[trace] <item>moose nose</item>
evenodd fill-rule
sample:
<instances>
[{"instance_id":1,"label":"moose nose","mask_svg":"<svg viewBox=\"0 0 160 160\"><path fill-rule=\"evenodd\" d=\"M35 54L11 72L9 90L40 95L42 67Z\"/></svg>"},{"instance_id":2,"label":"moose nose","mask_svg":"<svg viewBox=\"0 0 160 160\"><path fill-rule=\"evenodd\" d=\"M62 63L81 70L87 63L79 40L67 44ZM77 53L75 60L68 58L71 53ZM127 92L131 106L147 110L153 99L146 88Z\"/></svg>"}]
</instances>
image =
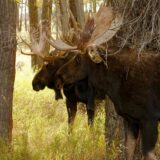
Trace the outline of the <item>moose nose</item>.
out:
<instances>
[{"instance_id":1,"label":"moose nose","mask_svg":"<svg viewBox=\"0 0 160 160\"><path fill-rule=\"evenodd\" d=\"M33 90L38 91L40 90L40 87L36 85L34 85L32 86Z\"/></svg>"}]
</instances>

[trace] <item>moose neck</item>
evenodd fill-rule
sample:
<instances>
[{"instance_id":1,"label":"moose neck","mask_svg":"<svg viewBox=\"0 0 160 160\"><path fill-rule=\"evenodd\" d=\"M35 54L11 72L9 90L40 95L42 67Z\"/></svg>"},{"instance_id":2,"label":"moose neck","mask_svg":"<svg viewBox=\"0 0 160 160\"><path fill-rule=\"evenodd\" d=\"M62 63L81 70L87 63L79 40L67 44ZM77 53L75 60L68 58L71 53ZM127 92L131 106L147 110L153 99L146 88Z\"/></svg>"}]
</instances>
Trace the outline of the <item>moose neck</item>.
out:
<instances>
[{"instance_id":1,"label":"moose neck","mask_svg":"<svg viewBox=\"0 0 160 160\"><path fill-rule=\"evenodd\" d=\"M118 96L120 91L121 83L124 78L126 73L127 73L127 66L125 69L125 64L122 62L125 60L125 56L121 60L121 56L118 55L108 56L107 61L105 65L104 62L97 64L93 62L90 60L91 65L88 65L92 67L88 70L93 71L90 73L88 72L89 77L89 81L95 88L104 92L110 97L115 104L118 104L119 102L118 97L121 98Z\"/></svg>"}]
</instances>

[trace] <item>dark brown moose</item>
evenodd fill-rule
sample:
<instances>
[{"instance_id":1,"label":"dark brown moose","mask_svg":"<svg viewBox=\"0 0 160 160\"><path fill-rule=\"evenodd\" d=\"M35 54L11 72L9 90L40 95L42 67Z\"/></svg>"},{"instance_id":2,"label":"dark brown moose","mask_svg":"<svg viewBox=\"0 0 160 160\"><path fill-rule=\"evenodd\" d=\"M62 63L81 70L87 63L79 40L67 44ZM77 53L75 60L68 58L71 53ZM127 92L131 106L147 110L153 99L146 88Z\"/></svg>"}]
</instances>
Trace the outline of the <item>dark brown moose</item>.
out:
<instances>
[{"instance_id":1,"label":"dark brown moose","mask_svg":"<svg viewBox=\"0 0 160 160\"><path fill-rule=\"evenodd\" d=\"M76 55L76 51L66 51L68 50L63 51L55 50L50 53L50 56L44 56L43 54L45 47L44 47L47 42L45 38L46 34L46 30L40 30L40 41L36 41L35 36L37 32L33 33L32 36L32 45L31 45L24 40L22 39L23 42L30 48L32 52L28 53L21 51L23 55L24 54L27 55L38 56L44 60L44 64L40 70L35 76L32 82L33 89L36 91L43 90L46 86L51 89L55 90L55 99L57 100L62 98L62 94L60 90L55 87L55 75L56 71L75 55ZM63 88L64 95L66 96L66 105L68 113L68 122L71 127L71 129L75 118L77 110L77 103L80 102L86 104L87 113L88 117L88 124L93 126L95 107L95 103L94 105L95 98L101 99L101 100L105 98L105 94L101 93L98 93L98 91L95 91L94 88L89 86L87 78L84 79L79 81L71 84L65 85ZM57 48L57 44L55 45L54 46L53 41L51 45ZM58 45L60 45L59 42Z\"/></svg>"},{"instance_id":2,"label":"dark brown moose","mask_svg":"<svg viewBox=\"0 0 160 160\"><path fill-rule=\"evenodd\" d=\"M58 82L57 86L62 86L62 85L75 82L88 77L88 82L96 89L101 90L109 96L113 102L116 110L119 115L121 115L128 124L128 133L126 136L126 146L128 150L127 155L127 160L132 160L133 158L136 142L140 131L142 143L142 148L144 160L156 160L153 153L157 141L158 133L158 122L160 118L160 54L145 53L137 54L136 50L125 48L121 50L119 54L109 55L107 59L107 65L102 62L97 64L93 62L87 54L78 54L74 57L61 68L58 70L57 74L59 78L57 82Z\"/></svg>"},{"instance_id":3,"label":"dark brown moose","mask_svg":"<svg viewBox=\"0 0 160 160\"><path fill-rule=\"evenodd\" d=\"M95 105L94 103L95 97L99 99L104 99L106 95L102 93L104 92L98 93L97 91L95 92L94 88L89 86L88 83L88 79L86 78L79 81L69 84L63 86L63 91L66 98L66 104L68 115L68 121L69 125L72 125L74 121L75 115L76 117L77 107L77 103L80 102L84 103L86 106L88 118L88 123L89 125L93 125L94 115L95 109ZM73 52L69 52L71 53L66 52L63 56L54 56L54 60L52 57L52 61L48 62L45 63L40 70L34 77L33 81L32 82L33 89L36 91L42 90L46 87L47 87L54 90L55 92L55 96L56 100L62 98L62 94L60 89L56 89L55 84L55 74L58 69L65 64L68 60L72 58L76 54Z\"/></svg>"},{"instance_id":4,"label":"dark brown moose","mask_svg":"<svg viewBox=\"0 0 160 160\"><path fill-rule=\"evenodd\" d=\"M136 142L139 133L141 134L143 155L143 160L156 160L153 151L158 137L157 129L158 121L160 117L160 105L159 98L160 100L159 72L160 56L149 53L141 53L139 56L136 51L128 48L121 49L120 53L106 56L107 47L104 48L99 45L109 42L108 41L112 38L122 25L123 20L122 16L113 12L111 8L104 5L98 11L94 18L90 14L83 30L76 34L77 43L73 45L67 44L62 39L54 40L50 35L49 39L46 34L42 34L42 40L51 44L55 48L62 51L67 51L82 52L76 54L72 59L62 66L57 72L56 85L58 88L66 85L75 83L84 79L87 79L87 83L89 87L94 88L95 91L100 91L104 94L108 95L114 103L117 113L121 115L127 123L128 127L126 135L126 160L133 160L133 158ZM44 44L33 48L31 49L43 58L42 51ZM98 48L104 49L103 54ZM88 105L89 109L93 108Z\"/></svg>"}]
</instances>

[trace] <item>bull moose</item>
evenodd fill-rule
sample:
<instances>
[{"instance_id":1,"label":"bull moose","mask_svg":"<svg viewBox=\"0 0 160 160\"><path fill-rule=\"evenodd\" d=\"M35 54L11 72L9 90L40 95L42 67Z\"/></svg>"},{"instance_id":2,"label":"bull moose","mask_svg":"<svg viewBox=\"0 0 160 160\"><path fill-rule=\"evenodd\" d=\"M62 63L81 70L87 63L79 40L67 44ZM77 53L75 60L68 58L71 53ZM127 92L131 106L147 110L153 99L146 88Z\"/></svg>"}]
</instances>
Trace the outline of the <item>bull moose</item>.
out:
<instances>
[{"instance_id":1,"label":"bull moose","mask_svg":"<svg viewBox=\"0 0 160 160\"><path fill-rule=\"evenodd\" d=\"M107 58L107 65L102 62L95 64L90 58L87 54L78 54L75 56L57 71L57 86L59 87L65 84L72 83L88 77L88 83L92 85L93 87L106 93L110 97L114 104L116 110L118 114L122 116L127 123L128 124L128 128L126 140L126 148L128 149L127 156L127 160L132 160L133 158L136 142L140 131L142 142L142 148L144 160L154 160L156 159L153 152L157 141L158 133L158 122L160 118L160 55L145 52L138 55L136 50L125 48L120 51L120 54L110 55Z\"/></svg>"},{"instance_id":2,"label":"bull moose","mask_svg":"<svg viewBox=\"0 0 160 160\"><path fill-rule=\"evenodd\" d=\"M114 36L122 24L123 16L115 15L111 8L103 5L93 19L90 15L83 29L77 37L77 44L71 45L66 44L63 40L55 40L45 36L45 39L54 47L63 51L79 50L86 54L77 53L74 57L56 71L56 81L55 86L59 89L66 85L75 83L87 78L88 86L108 95L113 102L117 113L123 117L128 127L126 135L126 160L133 160L134 153L137 139L139 134L141 135L143 156L143 160L156 160L153 150L154 150L157 140L158 132L157 128L160 117L160 77L160 55L146 52L142 52L141 54L137 54L137 50L126 48L121 49L118 54L113 54L106 56L107 46L104 51L99 52L96 48L100 46L101 44L106 43Z\"/></svg>"},{"instance_id":3,"label":"bull moose","mask_svg":"<svg viewBox=\"0 0 160 160\"><path fill-rule=\"evenodd\" d=\"M64 44L63 42L59 42L55 44L50 43L50 40L46 38L48 27L48 21L42 21L42 22L39 27L39 29L34 31L31 35L32 43L30 44L23 39L21 38L24 43L30 48L31 52L27 53L26 53L21 50L21 53L25 55L29 55L36 56L40 57L44 62L44 64L40 70L35 76L32 82L33 89L36 91L43 90L46 86L51 89L55 90L55 99L57 100L62 98L62 94L60 90L55 87L55 74L58 69L62 66L78 52L69 50L61 51L60 51L62 46L66 48L69 46ZM105 98L105 94L94 89L92 86L88 85L88 80L86 77L85 79L63 86L63 90L64 94L66 97L66 105L68 113L68 120L69 126L72 126L74 119L76 115L77 109L77 103L80 102L86 104L87 113L88 117L88 124L93 126L95 107L95 98L101 100ZM49 56L44 56L45 49L45 45L47 41L55 48L57 48L55 50L50 52ZM37 40L37 35L40 35L39 40ZM74 46L70 48L74 49Z\"/></svg>"},{"instance_id":4,"label":"bull moose","mask_svg":"<svg viewBox=\"0 0 160 160\"><path fill-rule=\"evenodd\" d=\"M60 51L60 50L56 43L54 46L51 42L51 45L56 49L50 52L49 56L44 56L45 48L45 44L49 41L46 36L47 35L48 25L48 21L42 21L42 22L39 27L39 29L34 31L31 35L32 43L30 44L27 42L22 38L21 37L23 43L25 44L30 48L31 52L27 53L21 50L21 53L25 55L29 55L36 56L40 57L44 62L43 66L33 79L32 84L34 90L37 91L42 90L46 87L47 87L54 90L55 92L55 98L56 100L64 98L62 96L61 90L60 90L55 87L55 74L58 69L62 66L70 59L74 56L76 51ZM90 126L93 125L95 108L95 98L101 100L105 98L105 94L101 92L99 92L92 87L89 86L87 78L83 79L74 83L65 85L63 88L64 95L66 96L66 105L68 113L68 123L71 127L73 123L76 115L77 109L77 103L80 102L86 104L87 113L88 117L88 123ZM37 35L40 35L39 40L37 40ZM69 45L65 45L65 47L68 46ZM63 42L62 45L64 44ZM72 49L74 48L73 46Z\"/></svg>"},{"instance_id":5,"label":"bull moose","mask_svg":"<svg viewBox=\"0 0 160 160\"><path fill-rule=\"evenodd\" d=\"M77 110L77 103L80 102L84 103L86 106L88 118L88 123L89 125L93 125L95 106L94 102L95 98L101 99L101 100L105 98L105 94L102 92L95 91L94 88L89 86L88 84L88 80L89 79L85 78L81 80L70 84L68 84L63 86L63 91L66 98L66 104L68 115L68 121L69 125L73 124L74 120ZM55 99L57 100L62 98L62 94L60 89L56 89L55 84L55 74L58 69L65 64L68 60L72 58L75 54L74 52L67 52L62 56L55 56L51 58L53 59L49 62L44 63L44 64L40 70L34 77L32 83L33 89L36 91L43 90L46 86L51 89L55 90Z\"/></svg>"}]
</instances>

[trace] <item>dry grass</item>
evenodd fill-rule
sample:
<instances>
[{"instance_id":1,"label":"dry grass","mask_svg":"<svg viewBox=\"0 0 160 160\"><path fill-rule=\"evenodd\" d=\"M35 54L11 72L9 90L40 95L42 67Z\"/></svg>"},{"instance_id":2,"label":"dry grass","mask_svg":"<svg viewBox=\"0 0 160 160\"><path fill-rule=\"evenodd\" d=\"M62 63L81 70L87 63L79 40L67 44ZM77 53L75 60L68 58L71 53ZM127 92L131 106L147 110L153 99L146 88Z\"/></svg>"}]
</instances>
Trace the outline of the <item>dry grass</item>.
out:
<instances>
[{"instance_id":1,"label":"dry grass","mask_svg":"<svg viewBox=\"0 0 160 160\"><path fill-rule=\"evenodd\" d=\"M105 117L103 104L101 104L100 108L97 113L95 121L94 129L89 129L87 123L87 114L79 110L77 114L74 126L73 134L68 134L67 115L65 104L63 100L58 101L58 102L54 100L54 93L52 90L46 89L43 91L37 92L33 92L31 82L34 75L28 64L25 63L31 61L22 56L18 58L20 61L25 62L21 70L17 69L14 94L13 118L14 122L13 133L13 142L11 147L7 147L0 141L0 160L104 160L106 152L105 146L104 125ZM118 142L114 140L111 148L107 148L108 160L115 160L119 151L118 147ZM160 151L159 140L157 145L156 152L159 157L160 155Z\"/></svg>"},{"instance_id":2,"label":"dry grass","mask_svg":"<svg viewBox=\"0 0 160 160\"><path fill-rule=\"evenodd\" d=\"M0 156L0 160L100 160L104 159L105 155L104 130L104 113L103 109L98 111L96 118L95 123L94 129L90 130L87 124L87 116L79 110L75 121L73 134L68 135L67 114L65 106L63 99L58 102L54 100L54 92L48 89L37 93L33 91L31 83L33 76L31 69L25 63L21 71L17 69L16 77L14 95L13 118L14 122L13 133L13 142L11 148L5 147L5 145L1 145ZM20 59L23 61L24 56ZM25 56L25 61L28 61Z\"/></svg>"}]
</instances>

